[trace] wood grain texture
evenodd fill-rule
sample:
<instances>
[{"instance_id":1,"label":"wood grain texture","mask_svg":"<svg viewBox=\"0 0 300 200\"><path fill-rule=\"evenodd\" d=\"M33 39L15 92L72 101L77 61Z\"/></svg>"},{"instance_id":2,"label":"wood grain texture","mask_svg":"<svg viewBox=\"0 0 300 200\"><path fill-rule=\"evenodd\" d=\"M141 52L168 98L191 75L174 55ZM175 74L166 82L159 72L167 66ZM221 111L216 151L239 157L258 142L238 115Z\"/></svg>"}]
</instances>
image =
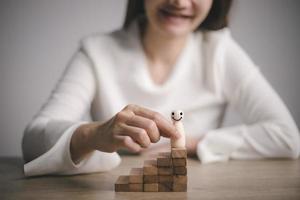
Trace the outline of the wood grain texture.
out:
<instances>
[{"instance_id":1,"label":"wood grain texture","mask_svg":"<svg viewBox=\"0 0 300 200\"><path fill-rule=\"evenodd\" d=\"M143 183L143 168L132 168L130 172L129 179L129 183Z\"/></svg>"},{"instance_id":2,"label":"wood grain texture","mask_svg":"<svg viewBox=\"0 0 300 200\"><path fill-rule=\"evenodd\" d=\"M158 174L157 161L155 160L145 160L144 163L143 171L144 175L156 175Z\"/></svg>"},{"instance_id":3,"label":"wood grain texture","mask_svg":"<svg viewBox=\"0 0 300 200\"><path fill-rule=\"evenodd\" d=\"M158 183L158 175L144 175L144 179L143 182L146 183Z\"/></svg>"},{"instance_id":4,"label":"wood grain texture","mask_svg":"<svg viewBox=\"0 0 300 200\"><path fill-rule=\"evenodd\" d=\"M172 159L170 153L171 152L163 152L159 154L157 158L157 166L160 167L168 167L172 166Z\"/></svg>"},{"instance_id":5,"label":"wood grain texture","mask_svg":"<svg viewBox=\"0 0 300 200\"><path fill-rule=\"evenodd\" d=\"M177 192L186 192L187 190L187 184L183 184L173 183L172 187L172 191Z\"/></svg>"},{"instance_id":6,"label":"wood grain texture","mask_svg":"<svg viewBox=\"0 0 300 200\"><path fill-rule=\"evenodd\" d=\"M143 184L139 183L130 183L129 186L129 191L132 192L143 192Z\"/></svg>"},{"instance_id":7,"label":"wood grain texture","mask_svg":"<svg viewBox=\"0 0 300 200\"><path fill-rule=\"evenodd\" d=\"M158 183L145 183L144 186L144 192L158 192Z\"/></svg>"},{"instance_id":8,"label":"wood grain texture","mask_svg":"<svg viewBox=\"0 0 300 200\"><path fill-rule=\"evenodd\" d=\"M120 192L116 193L114 190L114 183L121 174L128 174L129 169L137 166L141 166L144 160L148 158L147 156L123 156L121 165L118 167L108 172L95 173L86 175L66 176L46 176L31 178L25 178L23 174L23 161L19 158L0 158L0 199L28 199L32 200L37 199L70 199L74 200L91 199L111 199L115 200L134 199L158 200L179 199L206 199L215 200L220 199L241 200L258 200L262 199L267 200L280 200L284 199L293 200L300 200L300 160L285 160L281 159L273 160L233 161L224 163L220 163L201 165L198 160L188 159L188 185L187 192L164 192L160 193L152 192Z\"/></svg>"},{"instance_id":9,"label":"wood grain texture","mask_svg":"<svg viewBox=\"0 0 300 200\"><path fill-rule=\"evenodd\" d=\"M158 183L158 191L161 192L172 192L173 183L171 182L166 182L164 183Z\"/></svg>"},{"instance_id":10,"label":"wood grain texture","mask_svg":"<svg viewBox=\"0 0 300 200\"><path fill-rule=\"evenodd\" d=\"M159 167L158 170L158 175L172 175L173 173L173 168L171 167Z\"/></svg>"},{"instance_id":11,"label":"wood grain texture","mask_svg":"<svg viewBox=\"0 0 300 200\"><path fill-rule=\"evenodd\" d=\"M173 173L176 175L187 175L187 168L185 166L181 166L179 167L173 167Z\"/></svg>"},{"instance_id":12,"label":"wood grain texture","mask_svg":"<svg viewBox=\"0 0 300 200\"><path fill-rule=\"evenodd\" d=\"M173 175L159 175L158 178L158 182L160 183L164 183L171 182L172 184L173 180Z\"/></svg>"},{"instance_id":13,"label":"wood grain texture","mask_svg":"<svg viewBox=\"0 0 300 200\"><path fill-rule=\"evenodd\" d=\"M186 148L171 148L171 157L174 158L187 158L187 152Z\"/></svg>"},{"instance_id":14,"label":"wood grain texture","mask_svg":"<svg viewBox=\"0 0 300 200\"><path fill-rule=\"evenodd\" d=\"M173 183L180 184L187 184L187 176L183 175L174 175L172 176L173 180Z\"/></svg>"},{"instance_id":15,"label":"wood grain texture","mask_svg":"<svg viewBox=\"0 0 300 200\"><path fill-rule=\"evenodd\" d=\"M186 166L187 164L187 159L185 158L172 158L172 166Z\"/></svg>"},{"instance_id":16,"label":"wood grain texture","mask_svg":"<svg viewBox=\"0 0 300 200\"><path fill-rule=\"evenodd\" d=\"M129 189L129 176L119 176L115 184L115 191L118 192L127 192L131 191Z\"/></svg>"}]
</instances>

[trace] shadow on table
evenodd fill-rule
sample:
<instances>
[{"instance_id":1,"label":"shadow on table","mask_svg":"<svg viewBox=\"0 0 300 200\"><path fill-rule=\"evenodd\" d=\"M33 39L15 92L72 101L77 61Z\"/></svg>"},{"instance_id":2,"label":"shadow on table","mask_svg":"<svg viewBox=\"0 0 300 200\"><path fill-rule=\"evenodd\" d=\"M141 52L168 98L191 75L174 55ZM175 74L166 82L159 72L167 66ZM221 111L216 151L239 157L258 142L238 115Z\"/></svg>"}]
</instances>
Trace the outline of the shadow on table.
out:
<instances>
[{"instance_id":1,"label":"shadow on table","mask_svg":"<svg viewBox=\"0 0 300 200\"><path fill-rule=\"evenodd\" d=\"M23 187L27 188L27 186L35 188L43 188L43 186L46 186L47 190L54 190L66 188L75 189L87 190L108 191L114 191L114 182L117 177L110 172L75 175L68 175L64 176L54 175L50 175L30 177L25 177L23 170L24 162L22 158L18 157L0 157L0 182L5 183L11 182L18 183Z\"/></svg>"}]
</instances>

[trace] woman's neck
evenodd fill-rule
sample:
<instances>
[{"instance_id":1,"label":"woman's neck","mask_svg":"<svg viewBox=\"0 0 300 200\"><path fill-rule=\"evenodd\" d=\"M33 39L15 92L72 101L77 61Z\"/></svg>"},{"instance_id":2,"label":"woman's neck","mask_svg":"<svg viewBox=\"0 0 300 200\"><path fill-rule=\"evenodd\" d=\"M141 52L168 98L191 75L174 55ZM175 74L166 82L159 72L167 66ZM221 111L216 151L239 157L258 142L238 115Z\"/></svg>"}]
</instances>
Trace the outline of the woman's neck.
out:
<instances>
[{"instance_id":1,"label":"woman's neck","mask_svg":"<svg viewBox=\"0 0 300 200\"><path fill-rule=\"evenodd\" d=\"M142 43L147 57L150 63L171 67L177 59L185 45L187 38L187 36L177 37L168 37L154 30L150 25L145 25L143 30L145 31L142 34Z\"/></svg>"}]
</instances>

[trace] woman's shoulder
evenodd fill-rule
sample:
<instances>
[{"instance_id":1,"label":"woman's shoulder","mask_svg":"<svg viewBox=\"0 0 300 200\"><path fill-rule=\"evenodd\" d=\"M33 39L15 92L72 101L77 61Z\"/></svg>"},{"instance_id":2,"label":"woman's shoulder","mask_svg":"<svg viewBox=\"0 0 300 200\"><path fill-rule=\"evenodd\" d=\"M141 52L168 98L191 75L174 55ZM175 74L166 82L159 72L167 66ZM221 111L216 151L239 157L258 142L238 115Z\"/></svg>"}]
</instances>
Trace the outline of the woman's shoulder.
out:
<instances>
[{"instance_id":1,"label":"woman's shoulder","mask_svg":"<svg viewBox=\"0 0 300 200\"><path fill-rule=\"evenodd\" d=\"M206 43L207 48L206 49L214 54L217 54L217 58L223 59L224 55L227 59L231 59L234 57L237 59L247 58L248 56L244 49L243 48L239 43L233 36L231 32L230 28L226 27L225 28L215 31L211 31L203 32L203 43ZM236 55L241 55L237 58Z\"/></svg>"},{"instance_id":2,"label":"woman's shoulder","mask_svg":"<svg viewBox=\"0 0 300 200\"><path fill-rule=\"evenodd\" d=\"M197 37L200 42L201 40L201 45L202 49L210 59L214 59L221 60L226 56L231 53L235 53L238 51L243 51L243 50L238 43L234 38L232 35L230 28L226 27L219 30L209 31L200 31L197 33Z\"/></svg>"},{"instance_id":3,"label":"woman's shoulder","mask_svg":"<svg viewBox=\"0 0 300 200\"><path fill-rule=\"evenodd\" d=\"M109 69L112 70L116 69L120 69L120 67L124 68L124 63L128 62L128 58L132 58L135 54L136 44L137 39L130 33L125 29L121 29L108 33L94 33L82 38L80 42L80 46L79 48L81 52L85 54L88 59L93 63L93 66L99 70Z\"/></svg>"},{"instance_id":4,"label":"woman's shoulder","mask_svg":"<svg viewBox=\"0 0 300 200\"><path fill-rule=\"evenodd\" d=\"M95 46L102 47L100 46L107 48L111 47L111 45L120 45L121 42L125 40L128 35L125 30L121 29L122 30L118 30L106 33L92 33L86 36L85 36L80 40L80 44L84 46L92 46L97 47ZM105 46L108 45L110 46Z\"/></svg>"},{"instance_id":5,"label":"woman's shoulder","mask_svg":"<svg viewBox=\"0 0 300 200\"><path fill-rule=\"evenodd\" d=\"M90 53L96 52L99 53L99 51L104 54L111 53L112 50L115 54L117 50L118 51L121 51L127 48L130 42L130 36L126 30L122 29L114 31L107 33L93 33L88 35L84 37L80 40L80 46L86 51Z\"/></svg>"}]
</instances>

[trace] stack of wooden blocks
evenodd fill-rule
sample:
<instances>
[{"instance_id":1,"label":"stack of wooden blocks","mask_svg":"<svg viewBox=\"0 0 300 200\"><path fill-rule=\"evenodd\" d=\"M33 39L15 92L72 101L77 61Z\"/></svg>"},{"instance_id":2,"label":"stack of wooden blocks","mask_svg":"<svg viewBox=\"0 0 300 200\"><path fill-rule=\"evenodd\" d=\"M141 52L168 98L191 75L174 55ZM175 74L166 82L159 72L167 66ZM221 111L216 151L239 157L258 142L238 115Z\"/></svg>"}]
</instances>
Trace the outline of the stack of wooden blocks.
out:
<instances>
[{"instance_id":1,"label":"stack of wooden blocks","mask_svg":"<svg viewBox=\"0 0 300 200\"><path fill-rule=\"evenodd\" d=\"M171 148L171 152L164 152L160 153L156 159L150 160L145 160L143 168L132 168L129 175L123 176L119 176L115 184L115 191L118 192L182 192L187 192L187 152L185 148Z\"/></svg>"}]
</instances>

